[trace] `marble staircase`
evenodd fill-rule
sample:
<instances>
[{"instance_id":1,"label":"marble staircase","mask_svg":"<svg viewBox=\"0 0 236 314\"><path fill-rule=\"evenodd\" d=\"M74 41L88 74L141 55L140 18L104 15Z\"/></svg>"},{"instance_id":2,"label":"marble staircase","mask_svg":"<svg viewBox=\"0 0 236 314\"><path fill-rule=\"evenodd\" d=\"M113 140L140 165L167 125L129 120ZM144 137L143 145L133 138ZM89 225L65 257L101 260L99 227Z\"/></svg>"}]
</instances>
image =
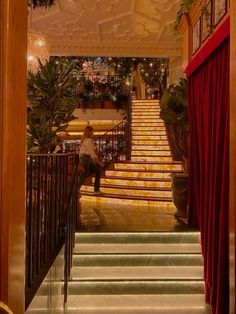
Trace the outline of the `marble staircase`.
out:
<instances>
[{"instance_id":1,"label":"marble staircase","mask_svg":"<svg viewBox=\"0 0 236 314\"><path fill-rule=\"evenodd\" d=\"M105 177L101 179L101 189L105 194L99 197L93 195L93 185L81 186L82 197L80 201L90 201L100 203L133 204L141 206L158 206L168 208L172 213L174 210L171 193L171 173L176 172L182 172L182 164L179 162L174 162L172 158L166 132L164 123L160 118L160 107L158 101L141 101L133 100L132 105L132 125L131 130L132 134L131 155L131 161L115 162L113 170L105 170Z\"/></svg>"},{"instance_id":2,"label":"marble staircase","mask_svg":"<svg viewBox=\"0 0 236 314\"><path fill-rule=\"evenodd\" d=\"M42 286L41 293L37 297L32 308L28 309L27 314L42 313L67 314L207 314L211 314L210 307L205 302L203 271L203 262L199 240L200 236L199 232L170 232L76 232L72 268L68 286L68 299L65 309L63 305L63 287L61 287L61 295L54 310L50 311L48 305L53 295L48 295L47 282Z\"/></svg>"},{"instance_id":3,"label":"marble staircase","mask_svg":"<svg viewBox=\"0 0 236 314\"><path fill-rule=\"evenodd\" d=\"M95 233L81 232L76 234L76 242L73 259L73 266L69 283L69 294L67 308L67 313L94 314L151 314L155 313L162 314L182 313L195 314L209 313L204 301L203 263L202 259L198 232L117 232Z\"/></svg>"}]
</instances>

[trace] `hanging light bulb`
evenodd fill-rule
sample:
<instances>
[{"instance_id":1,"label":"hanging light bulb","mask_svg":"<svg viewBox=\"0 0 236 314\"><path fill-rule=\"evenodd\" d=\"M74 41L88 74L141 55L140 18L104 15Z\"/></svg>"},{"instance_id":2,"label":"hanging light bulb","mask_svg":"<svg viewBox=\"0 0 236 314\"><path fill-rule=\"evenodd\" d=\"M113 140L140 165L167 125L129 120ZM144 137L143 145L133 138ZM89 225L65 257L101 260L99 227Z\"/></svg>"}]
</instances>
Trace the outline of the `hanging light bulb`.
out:
<instances>
[{"instance_id":1,"label":"hanging light bulb","mask_svg":"<svg viewBox=\"0 0 236 314\"><path fill-rule=\"evenodd\" d=\"M49 48L48 41L46 37L37 33L29 32L28 35L27 59L27 66L28 70L34 73L38 72L38 58L44 65L49 56Z\"/></svg>"}]
</instances>

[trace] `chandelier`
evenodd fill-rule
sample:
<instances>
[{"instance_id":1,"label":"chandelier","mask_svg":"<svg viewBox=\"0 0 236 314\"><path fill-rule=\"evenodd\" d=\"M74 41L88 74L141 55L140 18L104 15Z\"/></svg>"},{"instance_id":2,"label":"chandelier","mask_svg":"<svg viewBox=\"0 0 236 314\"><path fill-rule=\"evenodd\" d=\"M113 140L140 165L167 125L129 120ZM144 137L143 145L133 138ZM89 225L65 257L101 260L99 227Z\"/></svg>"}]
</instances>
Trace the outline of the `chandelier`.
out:
<instances>
[{"instance_id":1,"label":"chandelier","mask_svg":"<svg viewBox=\"0 0 236 314\"><path fill-rule=\"evenodd\" d=\"M49 56L49 48L48 41L46 37L37 33L29 32L28 35L27 59L27 69L35 74L38 70L38 58L44 65Z\"/></svg>"},{"instance_id":2,"label":"chandelier","mask_svg":"<svg viewBox=\"0 0 236 314\"><path fill-rule=\"evenodd\" d=\"M29 0L28 2L30 7L31 5L34 8L40 7L44 7L46 8L51 6L55 4L55 0Z\"/></svg>"}]
</instances>

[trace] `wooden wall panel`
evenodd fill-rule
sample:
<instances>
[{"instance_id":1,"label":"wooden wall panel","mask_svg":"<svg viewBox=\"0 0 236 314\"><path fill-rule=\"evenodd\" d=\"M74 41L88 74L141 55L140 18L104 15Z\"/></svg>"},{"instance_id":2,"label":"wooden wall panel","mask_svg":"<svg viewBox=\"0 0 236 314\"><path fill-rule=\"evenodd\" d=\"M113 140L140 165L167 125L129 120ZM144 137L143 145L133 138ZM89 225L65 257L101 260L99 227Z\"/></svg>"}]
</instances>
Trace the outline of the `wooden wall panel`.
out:
<instances>
[{"instance_id":1,"label":"wooden wall panel","mask_svg":"<svg viewBox=\"0 0 236 314\"><path fill-rule=\"evenodd\" d=\"M230 84L230 313L235 313L235 222L236 200L236 91L235 87L236 77L236 0L230 0L230 19L231 23L230 28Z\"/></svg>"},{"instance_id":2,"label":"wooden wall panel","mask_svg":"<svg viewBox=\"0 0 236 314\"><path fill-rule=\"evenodd\" d=\"M24 281L25 263L24 259L25 207L25 164L26 150L25 146L26 134L26 61L27 39L27 0L5 0L0 2L0 19L1 23L0 34L0 114L0 220L0 274L1 278L0 283L0 298L13 310L14 314L20 314L24 313Z\"/></svg>"}]
</instances>

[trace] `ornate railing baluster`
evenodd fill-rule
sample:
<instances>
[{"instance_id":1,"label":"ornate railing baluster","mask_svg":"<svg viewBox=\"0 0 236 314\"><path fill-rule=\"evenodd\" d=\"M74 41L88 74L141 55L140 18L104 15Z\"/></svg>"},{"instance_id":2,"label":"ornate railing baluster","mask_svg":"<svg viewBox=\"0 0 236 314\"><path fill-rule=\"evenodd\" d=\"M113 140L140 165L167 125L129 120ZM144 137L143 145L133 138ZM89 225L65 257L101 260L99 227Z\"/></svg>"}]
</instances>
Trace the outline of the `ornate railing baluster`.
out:
<instances>
[{"instance_id":1,"label":"ornate railing baluster","mask_svg":"<svg viewBox=\"0 0 236 314\"><path fill-rule=\"evenodd\" d=\"M129 133L130 125L127 121L122 121L116 126L110 130L109 130L101 136L95 138L96 143L99 148L98 150L99 158L105 162L116 161L123 159L128 160L130 160L130 138Z\"/></svg>"},{"instance_id":2,"label":"ornate railing baluster","mask_svg":"<svg viewBox=\"0 0 236 314\"><path fill-rule=\"evenodd\" d=\"M66 261L69 261L65 266L69 273L71 265L73 241L76 224L77 196L78 191L77 178L78 167L77 165L78 159L76 155L60 154L27 154L27 161L26 201L26 279L25 283L26 308L34 296L37 290L65 242L67 248L69 244L70 249L65 251Z\"/></svg>"}]
</instances>

